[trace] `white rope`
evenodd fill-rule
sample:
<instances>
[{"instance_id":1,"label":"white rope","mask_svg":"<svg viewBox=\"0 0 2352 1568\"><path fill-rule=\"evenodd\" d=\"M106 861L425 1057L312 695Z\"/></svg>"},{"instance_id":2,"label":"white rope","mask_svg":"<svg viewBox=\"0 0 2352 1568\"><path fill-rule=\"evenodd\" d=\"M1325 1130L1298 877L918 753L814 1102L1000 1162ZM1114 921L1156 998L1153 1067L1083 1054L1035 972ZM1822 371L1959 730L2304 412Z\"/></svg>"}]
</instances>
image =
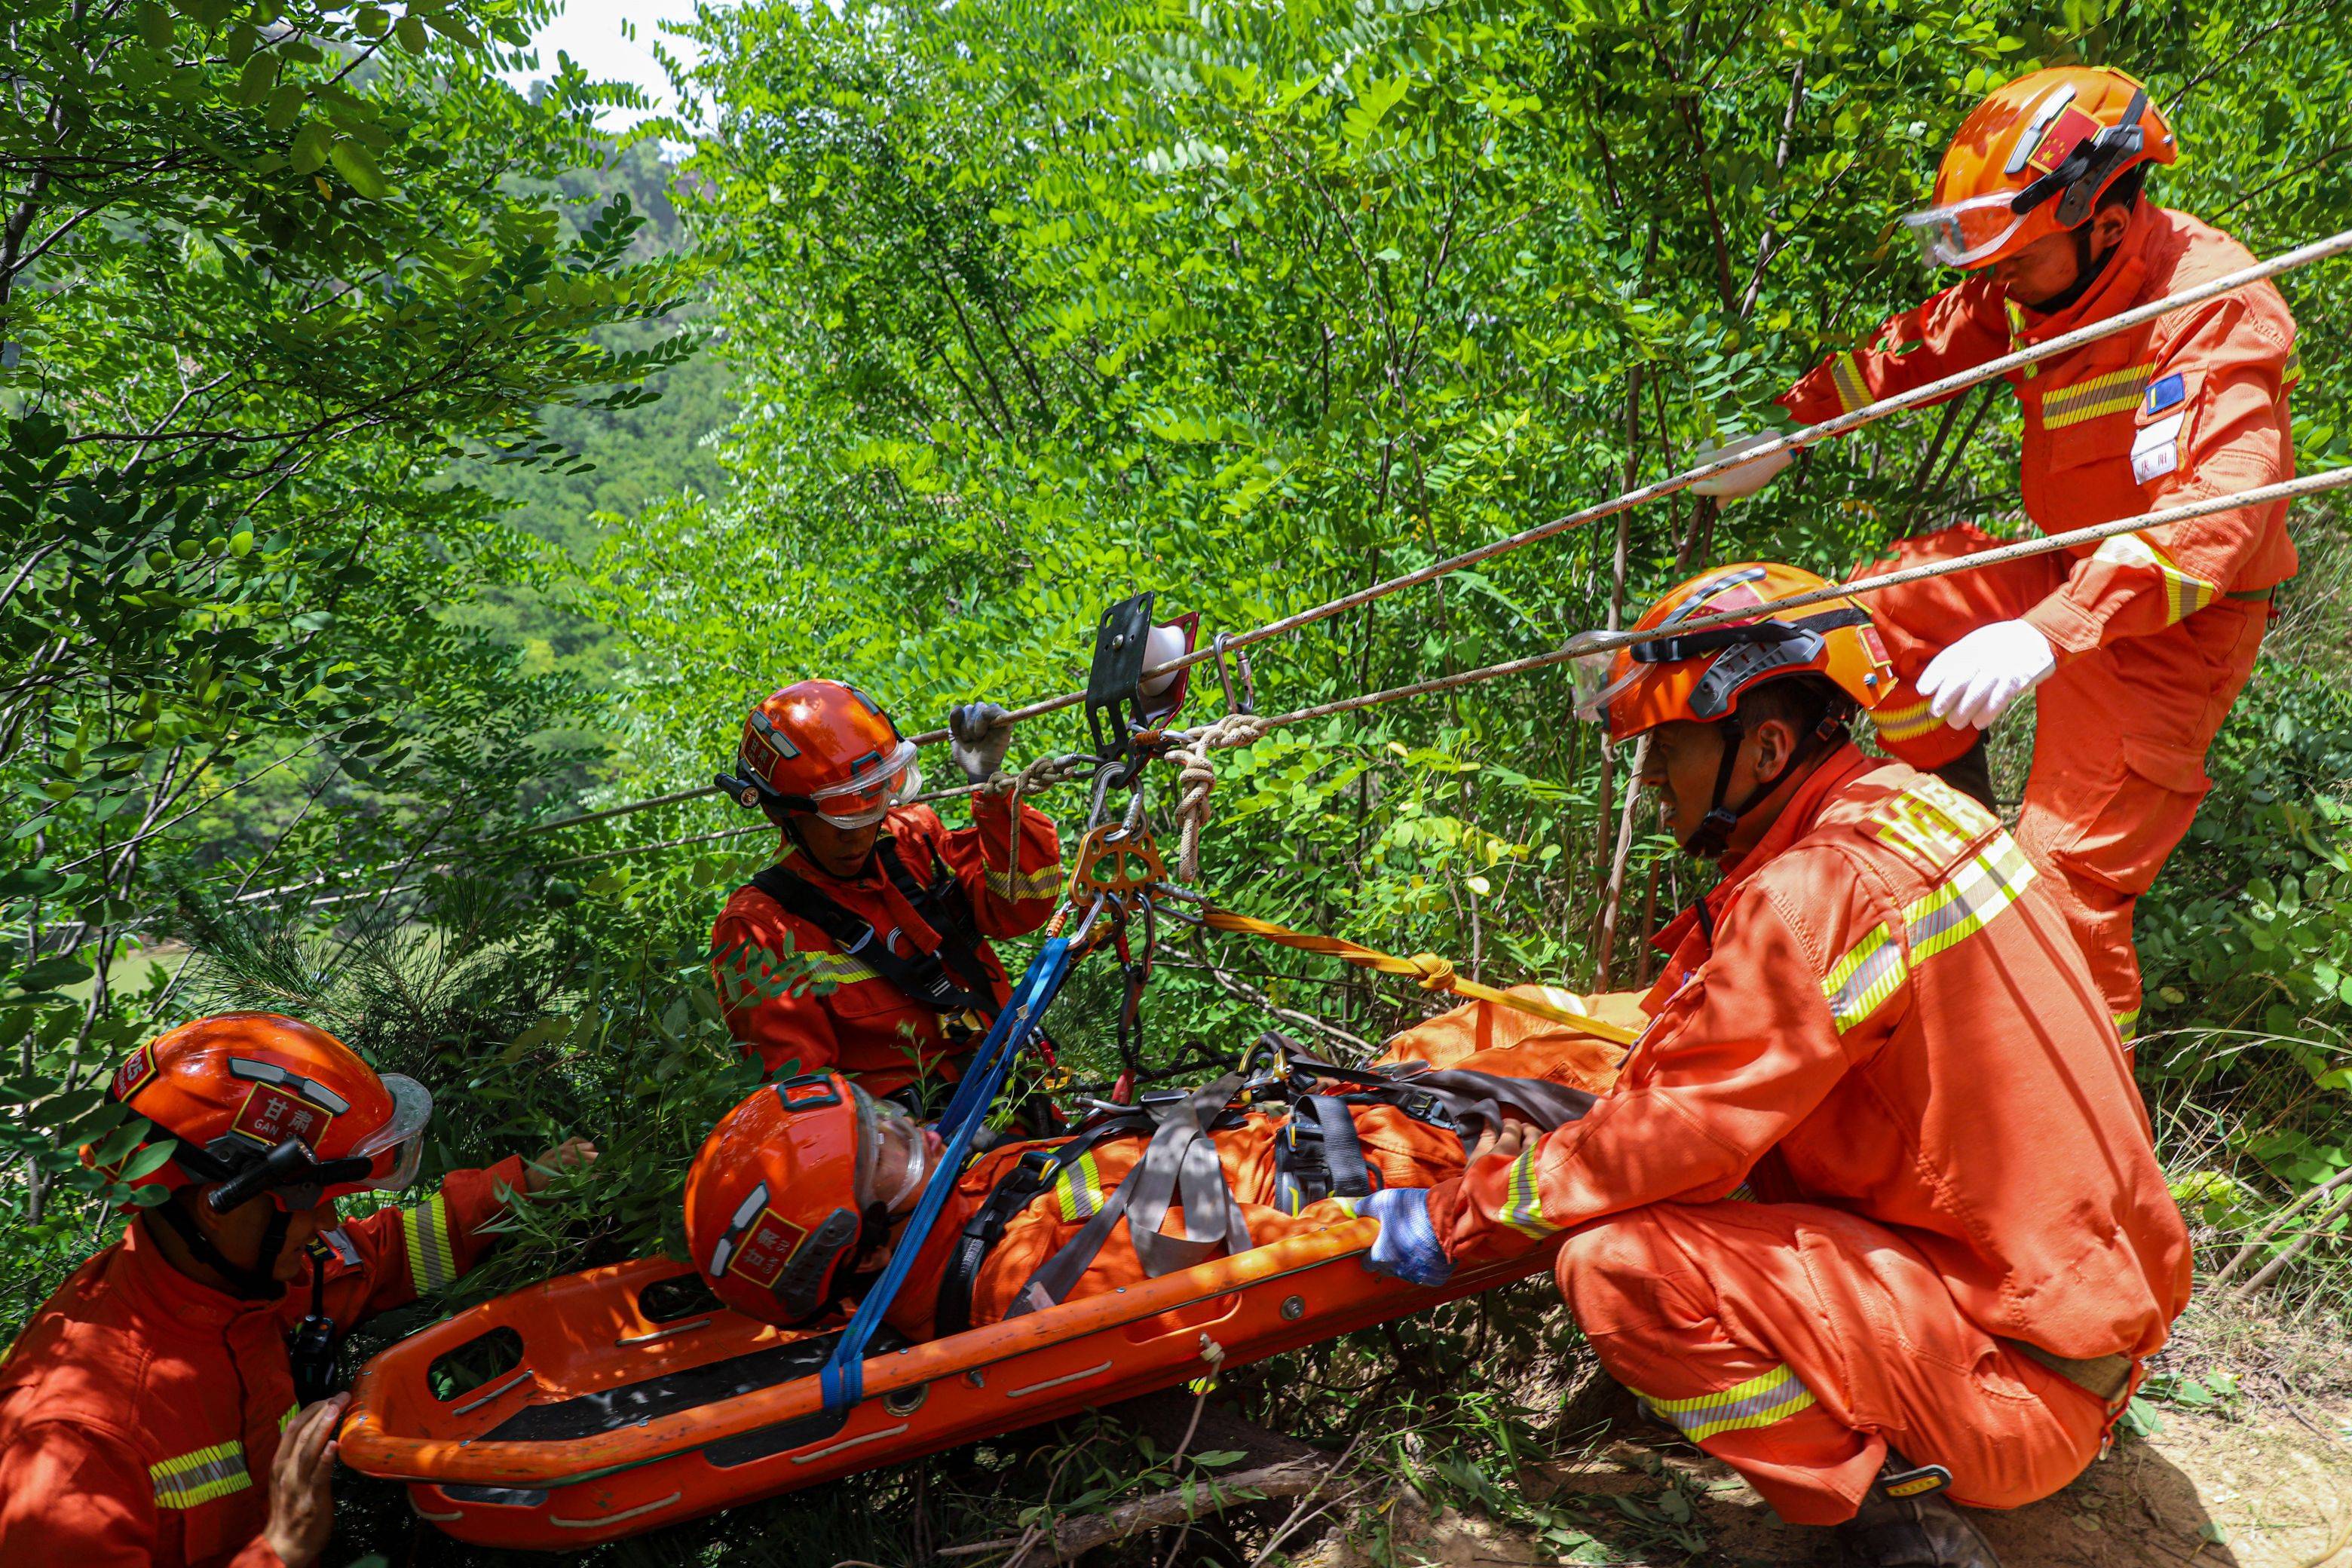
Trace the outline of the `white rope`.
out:
<instances>
[{"instance_id":1,"label":"white rope","mask_svg":"<svg viewBox=\"0 0 2352 1568\"><path fill-rule=\"evenodd\" d=\"M1607 500L1219 640L1226 650L1240 649L1305 627L1390 595L1477 564L1522 546L1572 531L1688 489L1695 483L1779 452L1794 452L2085 346L2182 310L2314 263L2352 252L2352 230L2347 230L2039 343L1737 452L1717 457L1669 478L1624 491ZM510 837L535 835L723 793L714 784L527 826ZM1010 710L1007 720L1017 721L1059 711L1083 701L1083 690L1041 700ZM1145 669L1144 678L1172 673L1217 658L1211 646ZM910 737L918 746L932 745L950 737L944 727ZM1494 668L1507 674L1528 666L1513 661ZM1425 686L1398 689L1412 693L1445 687Z\"/></svg>"},{"instance_id":2,"label":"white rope","mask_svg":"<svg viewBox=\"0 0 2352 1568\"><path fill-rule=\"evenodd\" d=\"M1200 837L1207 820L1215 775L1208 755L1213 750L1235 749L1252 744L1268 731L1268 721L1254 714L1233 712L1184 737L1182 743L1167 752L1167 759L1179 768L1179 796L1174 809L1180 826L1178 881L1189 885L1198 880Z\"/></svg>"}]
</instances>

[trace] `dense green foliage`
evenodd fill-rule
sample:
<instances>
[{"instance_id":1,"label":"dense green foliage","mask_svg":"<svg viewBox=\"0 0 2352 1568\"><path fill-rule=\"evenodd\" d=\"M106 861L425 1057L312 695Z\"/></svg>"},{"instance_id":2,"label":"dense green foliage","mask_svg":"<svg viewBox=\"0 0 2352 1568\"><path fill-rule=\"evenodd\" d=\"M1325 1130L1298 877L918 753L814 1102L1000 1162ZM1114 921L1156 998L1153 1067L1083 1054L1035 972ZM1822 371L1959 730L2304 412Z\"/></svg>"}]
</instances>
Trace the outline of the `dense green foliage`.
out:
<instances>
[{"instance_id":1,"label":"dense green foliage","mask_svg":"<svg viewBox=\"0 0 2352 1568\"><path fill-rule=\"evenodd\" d=\"M0 1321L18 1321L105 1223L76 1146L120 1133L89 1087L126 1043L204 1007L252 1003L311 1014L440 1095L436 1169L589 1131L605 1158L463 1292L673 1242L684 1161L746 1080L710 1003L704 949L714 908L767 847L710 799L535 837L518 825L705 783L750 700L807 673L855 679L922 731L957 701L1073 689L1102 606L1142 588L1226 631L1255 625L1685 467L1699 444L1765 426L1788 380L1934 287L1892 220L1923 201L1944 136L1984 88L2045 60L2112 60L2147 78L2187 148L2150 194L2228 226L2261 255L2352 225L2341 117L2352 53L2324 6L1906 4L1444 4L812 5L772 0L701 13L696 89L716 118L676 167L590 132L598 89L573 78L529 100L498 85L470 37L530 21L497 2L319 10L223 0L100 11L46 0L0 30L0 70L41 89L40 112L1 124L0 784L17 804L0 858L0 1041L11 1047ZM1644 981L1641 939L1698 885L1625 795L1626 761L1572 723L1558 670L1296 729L1220 758L1202 884L1236 908L1401 952L1439 951L1486 980ZM2338 510L2298 508L2308 560L2253 687L2211 759L2217 793L2141 919L2151 1004L2141 1075L2204 1244L2231 1241L2352 1160L2352 714L2345 701ZM1259 705L1280 711L1536 651L1627 612L1696 563L1769 553L1833 573L1898 534L1961 519L2018 528L2016 409L1999 388L1828 447L1731 513L1681 497L1330 620L1256 651ZM1567 1334L1527 1292L1228 1381L1262 1416L1320 1440L1390 1442L1435 1494L1525 1510L1471 1463L1534 1440L1486 1369ZM776 1508L678 1532L634 1556L895 1557L914 1479L892 1474L822 1517ZM2339 265L2285 281L2305 336L2295 432L2306 470L2346 460L2347 288ZM1370 1038L1419 1015L1424 997L1262 949L1204 950L1274 1000ZM1151 1050L1234 1052L1269 1020L1237 991L1172 963L1153 982ZM1061 1460L1012 1445L941 1471L921 1529L957 1529L1051 1490ZM1079 1068L1102 1071L1108 980L1084 973L1064 1011ZM1067 713L1022 729L1014 763L1077 742ZM1621 822L1635 839L1613 938L1603 892ZM395 1506L362 1489L354 1551ZM1408 1428L1471 1458L1408 1461Z\"/></svg>"}]
</instances>

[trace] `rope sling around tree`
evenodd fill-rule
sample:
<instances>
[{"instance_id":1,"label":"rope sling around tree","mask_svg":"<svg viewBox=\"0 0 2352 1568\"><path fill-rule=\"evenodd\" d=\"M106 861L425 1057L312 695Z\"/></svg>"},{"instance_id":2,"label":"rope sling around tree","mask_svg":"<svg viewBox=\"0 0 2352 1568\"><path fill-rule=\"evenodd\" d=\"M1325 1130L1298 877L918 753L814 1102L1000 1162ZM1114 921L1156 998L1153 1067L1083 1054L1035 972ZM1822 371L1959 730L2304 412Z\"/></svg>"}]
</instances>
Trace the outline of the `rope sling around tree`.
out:
<instances>
[{"instance_id":1,"label":"rope sling around tree","mask_svg":"<svg viewBox=\"0 0 2352 1568\"><path fill-rule=\"evenodd\" d=\"M1218 638L1216 644L1146 668L1146 679L1169 675L1311 625L1404 589L1476 565L1527 544L1590 525L1644 503L1681 492L1694 484L1781 451L1791 453L1853 432L1877 420L1923 405L2151 321L2163 316L2311 264L2352 253L2352 230L2346 230L2116 315L1732 454L1717 457L1666 479L1621 492L1616 497L1270 622ZM721 794L713 784L520 827L508 837L529 837ZM1036 700L1007 712L1013 721L1064 710L1085 700L1081 690ZM949 739L944 728L910 737L918 747ZM711 840L715 835L664 842L662 848ZM595 857L581 857L560 864L584 864ZM970 792L950 790L926 799Z\"/></svg>"}]
</instances>

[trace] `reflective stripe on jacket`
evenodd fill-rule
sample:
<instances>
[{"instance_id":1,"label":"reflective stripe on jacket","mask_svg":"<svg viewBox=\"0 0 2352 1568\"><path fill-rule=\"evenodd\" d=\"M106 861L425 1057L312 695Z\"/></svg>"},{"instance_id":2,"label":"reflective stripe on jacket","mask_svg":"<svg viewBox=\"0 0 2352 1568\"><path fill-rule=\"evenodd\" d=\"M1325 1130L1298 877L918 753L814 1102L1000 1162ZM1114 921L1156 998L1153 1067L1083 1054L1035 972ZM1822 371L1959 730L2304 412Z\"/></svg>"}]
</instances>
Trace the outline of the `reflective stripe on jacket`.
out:
<instances>
[{"instance_id":1,"label":"reflective stripe on jacket","mask_svg":"<svg viewBox=\"0 0 2352 1568\"><path fill-rule=\"evenodd\" d=\"M38 1310L0 1366L0 1562L11 1568L121 1568L234 1563L236 1568L277 1568L279 1559L258 1537L268 1517L269 1468L297 1405L284 1335L310 1307L308 1270L274 1303L246 1302L201 1284L174 1269L136 1221L119 1242L89 1259ZM479 1227L504 1208L500 1189L520 1190L523 1162L515 1157L485 1170L457 1172L411 1208L386 1208L327 1233L326 1308L346 1328L470 1267L489 1243Z\"/></svg>"},{"instance_id":2,"label":"reflective stripe on jacket","mask_svg":"<svg viewBox=\"0 0 2352 1568\"><path fill-rule=\"evenodd\" d=\"M2294 323L2279 291L2266 282L2209 300L2009 375L2024 416L2021 487L2026 514L2050 533L2288 479L2295 473L2287 398L2302 374ZM1866 349L1832 355L1780 400L1796 418L1814 424L2252 265L2254 258L2235 240L2188 216L2142 202L2095 284L2072 307L2045 318L2015 308L1988 274L1978 274L1886 322ZM2283 501L2228 511L2081 547L2068 580L2025 616L2065 657L2178 624L2224 593L2261 593L2293 575L2297 566Z\"/></svg>"}]
</instances>

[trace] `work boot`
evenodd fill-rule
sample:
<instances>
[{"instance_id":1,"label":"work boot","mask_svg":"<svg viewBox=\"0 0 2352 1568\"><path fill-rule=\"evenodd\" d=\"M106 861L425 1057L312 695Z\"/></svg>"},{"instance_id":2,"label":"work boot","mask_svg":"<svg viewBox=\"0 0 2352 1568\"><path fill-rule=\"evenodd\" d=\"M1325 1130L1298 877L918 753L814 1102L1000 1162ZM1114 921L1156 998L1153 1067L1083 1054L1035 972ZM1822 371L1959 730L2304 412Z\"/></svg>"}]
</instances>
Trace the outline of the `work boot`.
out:
<instances>
[{"instance_id":1,"label":"work boot","mask_svg":"<svg viewBox=\"0 0 2352 1568\"><path fill-rule=\"evenodd\" d=\"M1998 812L1990 775L1988 738L1980 732L1967 752L1953 761L1929 770L1935 776L1981 804L1990 811Z\"/></svg>"},{"instance_id":2,"label":"work boot","mask_svg":"<svg viewBox=\"0 0 2352 1568\"><path fill-rule=\"evenodd\" d=\"M1995 1552L1962 1511L1941 1494L1949 1483L1949 1474L1939 1466L1912 1467L1890 1451L1888 1461L1867 1491L1854 1518L1834 1528L1847 1562L1858 1568L2000 1568Z\"/></svg>"}]
</instances>

